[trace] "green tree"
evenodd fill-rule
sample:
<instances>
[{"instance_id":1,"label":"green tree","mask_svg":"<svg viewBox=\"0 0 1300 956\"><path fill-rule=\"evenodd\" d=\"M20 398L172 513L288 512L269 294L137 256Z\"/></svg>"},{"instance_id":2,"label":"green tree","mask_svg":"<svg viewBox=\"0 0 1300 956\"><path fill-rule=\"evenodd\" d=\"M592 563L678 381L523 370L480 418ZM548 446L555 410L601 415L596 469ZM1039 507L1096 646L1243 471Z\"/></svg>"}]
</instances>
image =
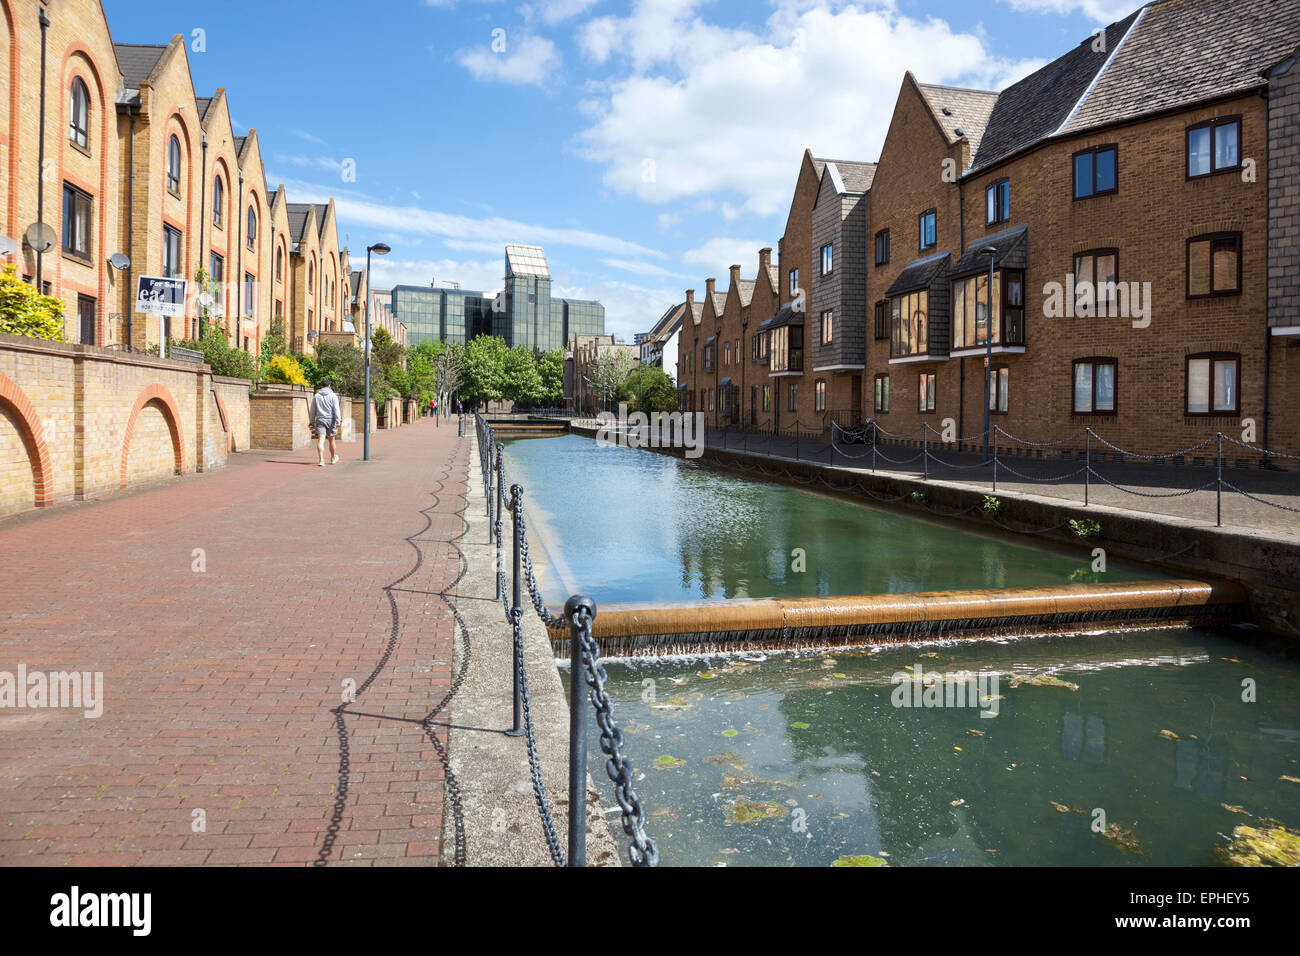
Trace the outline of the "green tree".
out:
<instances>
[{"instance_id":1,"label":"green tree","mask_svg":"<svg viewBox=\"0 0 1300 956\"><path fill-rule=\"evenodd\" d=\"M503 338L498 336L478 336L465 345L461 376L460 393L468 404L503 400L504 395L505 354L509 351Z\"/></svg>"},{"instance_id":2,"label":"green tree","mask_svg":"<svg viewBox=\"0 0 1300 956\"><path fill-rule=\"evenodd\" d=\"M542 354L538 360L539 371L542 381L543 401L550 404L559 404L563 399L563 387L564 357L563 350L558 349Z\"/></svg>"},{"instance_id":3,"label":"green tree","mask_svg":"<svg viewBox=\"0 0 1300 956\"><path fill-rule=\"evenodd\" d=\"M678 409L678 393L676 385L671 376L660 367L651 365L644 365L633 369L624 380L618 390L618 401L628 403L629 410L649 412L663 411L667 413ZM643 406L639 398L644 400Z\"/></svg>"},{"instance_id":4,"label":"green tree","mask_svg":"<svg viewBox=\"0 0 1300 956\"><path fill-rule=\"evenodd\" d=\"M59 298L40 294L34 286L22 281L15 266L7 265L0 274L0 333L12 334L55 341L63 341L64 304Z\"/></svg>"},{"instance_id":5,"label":"green tree","mask_svg":"<svg viewBox=\"0 0 1300 956\"><path fill-rule=\"evenodd\" d=\"M537 405L542 399L544 394L543 382L538 366L538 361L533 349L520 345L508 350L503 361L503 398L527 406Z\"/></svg>"}]
</instances>

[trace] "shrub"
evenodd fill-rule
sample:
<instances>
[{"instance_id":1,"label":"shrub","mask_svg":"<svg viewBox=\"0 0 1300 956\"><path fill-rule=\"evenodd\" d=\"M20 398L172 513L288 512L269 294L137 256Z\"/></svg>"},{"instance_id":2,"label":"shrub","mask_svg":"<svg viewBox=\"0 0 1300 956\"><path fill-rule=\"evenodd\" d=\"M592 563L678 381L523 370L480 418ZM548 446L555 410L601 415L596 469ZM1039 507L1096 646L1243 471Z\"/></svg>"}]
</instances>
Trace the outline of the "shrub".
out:
<instances>
[{"instance_id":1,"label":"shrub","mask_svg":"<svg viewBox=\"0 0 1300 956\"><path fill-rule=\"evenodd\" d=\"M982 510L991 518L996 518L1002 510L1003 504L1000 499L992 495L985 495L983 499Z\"/></svg>"},{"instance_id":2,"label":"shrub","mask_svg":"<svg viewBox=\"0 0 1300 956\"><path fill-rule=\"evenodd\" d=\"M1070 519L1068 524L1073 533L1082 538L1087 539L1094 539L1100 536L1101 532L1101 527L1097 521L1090 519Z\"/></svg>"},{"instance_id":3,"label":"shrub","mask_svg":"<svg viewBox=\"0 0 1300 956\"><path fill-rule=\"evenodd\" d=\"M0 333L12 334L55 341L63 341L64 304L59 298L40 294L34 286L21 280L15 265L7 265L0 274Z\"/></svg>"},{"instance_id":4,"label":"shrub","mask_svg":"<svg viewBox=\"0 0 1300 956\"><path fill-rule=\"evenodd\" d=\"M226 333L214 322L204 320L198 341L184 340L173 343L177 346L196 350L202 353L205 361L212 369L213 374L253 380L256 376L254 357L241 349L233 348L228 344Z\"/></svg>"},{"instance_id":5,"label":"shrub","mask_svg":"<svg viewBox=\"0 0 1300 956\"><path fill-rule=\"evenodd\" d=\"M301 385L308 385L309 383L300 364L294 359L287 355L278 355L273 357L264 370L264 380L268 382Z\"/></svg>"},{"instance_id":6,"label":"shrub","mask_svg":"<svg viewBox=\"0 0 1300 956\"><path fill-rule=\"evenodd\" d=\"M907 496L913 504L923 507L928 505L928 497L923 493L918 491L914 491Z\"/></svg>"}]
</instances>

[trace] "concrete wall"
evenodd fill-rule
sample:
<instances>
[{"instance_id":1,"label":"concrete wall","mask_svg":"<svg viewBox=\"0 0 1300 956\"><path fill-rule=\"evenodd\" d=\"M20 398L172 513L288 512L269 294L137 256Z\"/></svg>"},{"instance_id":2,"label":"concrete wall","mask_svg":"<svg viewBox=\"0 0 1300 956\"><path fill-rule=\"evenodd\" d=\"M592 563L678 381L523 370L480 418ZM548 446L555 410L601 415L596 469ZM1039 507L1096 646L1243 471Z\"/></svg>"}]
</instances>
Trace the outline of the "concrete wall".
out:
<instances>
[{"instance_id":1,"label":"concrete wall","mask_svg":"<svg viewBox=\"0 0 1300 956\"><path fill-rule=\"evenodd\" d=\"M106 493L179 474L201 472L225 464L230 446L247 447L248 383L237 379L214 379L208 366L88 346L0 334L0 515ZM218 406L218 395L226 411L224 424Z\"/></svg>"}]
</instances>

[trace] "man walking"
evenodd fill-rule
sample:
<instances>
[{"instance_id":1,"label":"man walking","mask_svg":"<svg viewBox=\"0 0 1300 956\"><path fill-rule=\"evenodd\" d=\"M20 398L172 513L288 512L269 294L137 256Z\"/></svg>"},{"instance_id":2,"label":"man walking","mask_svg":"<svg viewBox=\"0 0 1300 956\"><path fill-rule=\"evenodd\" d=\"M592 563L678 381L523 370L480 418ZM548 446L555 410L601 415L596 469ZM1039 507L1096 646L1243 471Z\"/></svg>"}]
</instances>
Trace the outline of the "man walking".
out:
<instances>
[{"instance_id":1,"label":"man walking","mask_svg":"<svg viewBox=\"0 0 1300 956\"><path fill-rule=\"evenodd\" d=\"M341 419L341 409L337 395L332 389L331 379L326 377L313 397L311 405L311 424L312 430L318 441L318 466L325 467L325 449L327 438L331 457L330 465L339 461L335 443Z\"/></svg>"}]
</instances>

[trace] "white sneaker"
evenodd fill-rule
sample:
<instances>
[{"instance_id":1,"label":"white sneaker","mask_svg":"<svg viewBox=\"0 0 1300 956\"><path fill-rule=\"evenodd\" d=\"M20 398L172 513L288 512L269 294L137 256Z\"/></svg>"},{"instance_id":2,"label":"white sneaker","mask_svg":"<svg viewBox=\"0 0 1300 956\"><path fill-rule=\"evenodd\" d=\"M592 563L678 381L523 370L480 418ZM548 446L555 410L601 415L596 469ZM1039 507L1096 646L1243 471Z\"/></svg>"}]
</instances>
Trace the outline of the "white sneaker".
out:
<instances>
[{"instance_id":1,"label":"white sneaker","mask_svg":"<svg viewBox=\"0 0 1300 956\"><path fill-rule=\"evenodd\" d=\"M318 461L318 466L321 467L325 467L325 462L323 461Z\"/></svg>"},{"instance_id":2,"label":"white sneaker","mask_svg":"<svg viewBox=\"0 0 1300 956\"><path fill-rule=\"evenodd\" d=\"M331 460L330 464L337 464L340 459L338 455L334 455Z\"/></svg>"}]
</instances>

